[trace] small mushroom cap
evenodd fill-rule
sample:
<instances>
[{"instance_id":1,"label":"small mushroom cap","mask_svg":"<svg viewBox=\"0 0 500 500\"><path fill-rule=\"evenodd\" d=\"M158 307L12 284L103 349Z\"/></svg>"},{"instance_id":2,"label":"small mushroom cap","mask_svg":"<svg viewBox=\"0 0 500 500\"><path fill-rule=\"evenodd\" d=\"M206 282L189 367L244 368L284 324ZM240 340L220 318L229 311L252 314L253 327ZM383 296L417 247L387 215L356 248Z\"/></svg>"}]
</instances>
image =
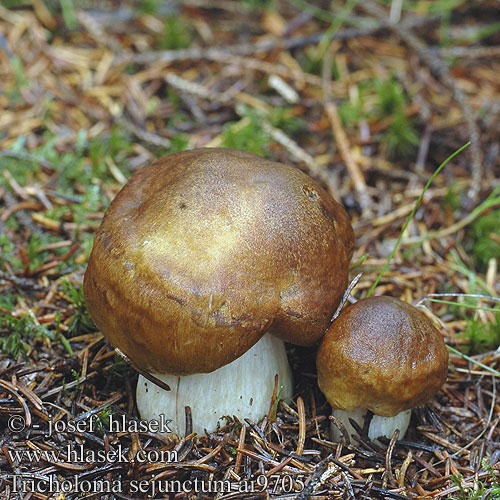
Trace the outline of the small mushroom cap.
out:
<instances>
[{"instance_id":1,"label":"small mushroom cap","mask_svg":"<svg viewBox=\"0 0 500 500\"><path fill-rule=\"evenodd\" d=\"M366 407L379 416L391 417L402 411L418 406L426 402L439 390L446 380L448 368L448 354L442 335L427 316L416 308L395 298L379 296L363 299L345 309L333 323L322 340L317 357L318 385L333 408L350 411Z\"/></svg>"},{"instance_id":2,"label":"small mushroom cap","mask_svg":"<svg viewBox=\"0 0 500 500\"><path fill-rule=\"evenodd\" d=\"M296 168L268 161L252 153L226 149L200 149L170 155L136 172L113 200L97 232L84 281L84 292L89 311L96 324L113 346L118 347L142 368L159 373L183 374L213 371L242 355L270 329L284 341L310 346L321 337L347 286L348 260L352 253L354 235L346 212L315 181Z\"/></svg>"}]
</instances>

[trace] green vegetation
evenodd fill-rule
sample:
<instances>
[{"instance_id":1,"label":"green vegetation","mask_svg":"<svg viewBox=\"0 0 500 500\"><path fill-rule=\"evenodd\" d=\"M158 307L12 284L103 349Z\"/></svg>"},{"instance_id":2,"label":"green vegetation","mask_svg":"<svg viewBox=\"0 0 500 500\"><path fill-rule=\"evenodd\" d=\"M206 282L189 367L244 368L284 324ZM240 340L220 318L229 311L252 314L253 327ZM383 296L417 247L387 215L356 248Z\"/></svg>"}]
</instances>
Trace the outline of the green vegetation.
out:
<instances>
[{"instance_id":1,"label":"green vegetation","mask_svg":"<svg viewBox=\"0 0 500 500\"><path fill-rule=\"evenodd\" d=\"M109 426L110 416L114 413L110 407L107 407L97 414L97 421L96 419L97 427L97 431L99 435L103 435L108 432Z\"/></svg>"},{"instance_id":2,"label":"green vegetation","mask_svg":"<svg viewBox=\"0 0 500 500\"><path fill-rule=\"evenodd\" d=\"M402 85L393 77L383 81L379 79L375 80L374 84L378 102L375 107L375 114L378 118L393 117L383 136L382 143L386 145L389 157L407 157L413 154L419 142L419 138L410 119L405 114L408 107L408 101Z\"/></svg>"},{"instance_id":3,"label":"green vegetation","mask_svg":"<svg viewBox=\"0 0 500 500\"><path fill-rule=\"evenodd\" d=\"M171 140L171 144L170 148L169 153L174 153L183 151L187 149L188 149L189 143L189 139L187 135L183 133L179 132L180 133L175 134Z\"/></svg>"},{"instance_id":4,"label":"green vegetation","mask_svg":"<svg viewBox=\"0 0 500 500\"><path fill-rule=\"evenodd\" d=\"M162 4L163 4L163 0L143 0L137 4L138 12L144 14L151 14L151 15L160 13Z\"/></svg>"},{"instance_id":5,"label":"green vegetation","mask_svg":"<svg viewBox=\"0 0 500 500\"><path fill-rule=\"evenodd\" d=\"M483 459L482 468L488 474L486 480L474 480L474 486L470 487L463 486L463 476L461 475L451 477L452 482L458 487L459 491L457 495L450 496L448 500L479 500L483 499L492 500L500 500L500 486L499 481L492 467Z\"/></svg>"},{"instance_id":6,"label":"green vegetation","mask_svg":"<svg viewBox=\"0 0 500 500\"><path fill-rule=\"evenodd\" d=\"M14 358L20 355L26 355L33 346L35 341L59 341L70 356L74 355L70 344L60 328L60 314L58 313L53 329L39 323L31 310L19 317L12 314L18 298L15 294L6 294L0 298L0 351ZM69 334L73 334L77 331L85 332L94 330L93 324L87 314L81 289L77 289L67 282L62 286L73 302L72 304L75 308L75 312L71 318L70 323Z\"/></svg>"},{"instance_id":7,"label":"green vegetation","mask_svg":"<svg viewBox=\"0 0 500 500\"><path fill-rule=\"evenodd\" d=\"M467 0L405 0L404 5L404 9L405 11L434 13L441 14L447 13L457 8L466 3ZM391 6L391 0L378 0L387 6Z\"/></svg>"},{"instance_id":8,"label":"green vegetation","mask_svg":"<svg viewBox=\"0 0 500 500\"><path fill-rule=\"evenodd\" d=\"M488 263L490 259L495 258L500 261L500 209L496 209L479 217L471 227L470 234L473 242L472 249L472 253L474 260L477 269L483 271L487 268Z\"/></svg>"},{"instance_id":9,"label":"green vegetation","mask_svg":"<svg viewBox=\"0 0 500 500\"><path fill-rule=\"evenodd\" d=\"M241 0L241 4L243 8L245 8L249 10L260 10L271 9L273 8L274 0Z\"/></svg>"},{"instance_id":10,"label":"green vegetation","mask_svg":"<svg viewBox=\"0 0 500 500\"><path fill-rule=\"evenodd\" d=\"M492 349L496 349L500 344L500 313L495 313L495 320L490 322L484 322L473 317L467 324L464 335L468 341L468 345L466 347L469 354L484 352Z\"/></svg>"},{"instance_id":11,"label":"green vegetation","mask_svg":"<svg viewBox=\"0 0 500 500\"><path fill-rule=\"evenodd\" d=\"M224 127L222 134L223 138L222 143L222 147L238 149L245 149L265 157L269 157L270 153L269 147L271 143L271 139L261 126L261 119L260 114L254 111L249 111L246 115L247 120L242 120L241 122L229 123Z\"/></svg>"},{"instance_id":12,"label":"green vegetation","mask_svg":"<svg viewBox=\"0 0 500 500\"><path fill-rule=\"evenodd\" d=\"M500 203L500 187L496 187L484 201L479 205L463 220L468 224L466 236L463 240L464 250L466 254L471 256L470 265L474 270L480 273L486 272L489 261L494 258L500 261L500 209L496 208ZM459 210L463 198L465 194L463 189L456 186L451 186L448 190L443 201L443 209L449 208L454 215Z\"/></svg>"},{"instance_id":13,"label":"green vegetation","mask_svg":"<svg viewBox=\"0 0 500 500\"><path fill-rule=\"evenodd\" d=\"M460 222L466 229L466 236L462 241L463 247L461 253L452 248L449 253L451 260L448 264L452 270L464 276L468 282L467 289L470 295L477 294L495 297L495 293L481 276L486 272L490 258L500 260L500 211L497 207L500 203L500 186L496 186L484 201L476 207L464 218ZM466 327L463 335L467 342L462 348L467 354L475 354L497 348L500 344L500 305L495 301L494 306L488 307L478 305L478 298L473 296L462 296L457 301L432 299L428 300L449 305L448 312L457 319L466 322ZM443 208L449 207L453 213L458 212L464 194L463 189L452 185L448 190L443 202ZM494 313L494 317L479 316L471 318L470 310L485 310ZM455 291L452 287L446 287L441 290L443 297L446 292L451 293ZM428 238L434 236L429 232Z\"/></svg>"},{"instance_id":14,"label":"green vegetation","mask_svg":"<svg viewBox=\"0 0 500 500\"><path fill-rule=\"evenodd\" d=\"M71 283L65 280L62 284L63 292L70 301L74 311L69 322L67 335L70 337L87 333L95 330L94 324L88 313L83 293L83 285L76 287Z\"/></svg>"},{"instance_id":15,"label":"green vegetation","mask_svg":"<svg viewBox=\"0 0 500 500\"><path fill-rule=\"evenodd\" d=\"M17 300L17 296L13 293L4 293L0 295L0 310L4 312L6 312L14 310L16 305Z\"/></svg>"},{"instance_id":16,"label":"green vegetation","mask_svg":"<svg viewBox=\"0 0 500 500\"><path fill-rule=\"evenodd\" d=\"M368 121L386 119L390 122L381 134L381 142L387 150L387 156L393 159L414 157L416 149L420 139L417 133L412 119L405 115L409 105L409 98L400 82L394 76L386 79L376 78L359 82L357 89L357 95L350 100L344 101L339 108L339 113L345 126L354 128L362 118Z\"/></svg>"},{"instance_id":17,"label":"green vegetation","mask_svg":"<svg viewBox=\"0 0 500 500\"><path fill-rule=\"evenodd\" d=\"M26 148L26 137L19 136L10 149L14 154L18 153L21 159L17 158L1 158L2 166L10 172L16 180L22 186L35 181L40 169L40 162L51 165L57 178L61 194L78 196L79 192L75 191L76 187L84 189L86 185L92 185L96 178L104 182L110 182L115 181L104 160L109 157L117 164L123 165L127 156L131 150L130 135L122 129L115 126L108 135L99 136L88 140L87 130L80 130L73 150L61 152L57 145L58 138L49 132L43 138L42 145L32 151L28 152ZM9 186L5 177L0 176L0 184ZM29 159L22 159L24 153Z\"/></svg>"},{"instance_id":18,"label":"green vegetation","mask_svg":"<svg viewBox=\"0 0 500 500\"><path fill-rule=\"evenodd\" d=\"M0 350L4 353L13 358L17 358L21 352L25 354L29 351L29 345L22 340L21 335L18 331L12 331L6 336L0 338ZM0 332L2 328L2 323L7 323L2 320L6 317L0 316ZM10 331L10 328L6 329Z\"/></svg>"},{"instance_id":19,"label":"green vegetation","mask_svg":"<svg viewBox=\"0 0 500 500\"><path fill-rule=\"evenodd\" d=\"M67 380L67 376L65 375L62 380L62 393L68 396L75 395L78 391L80 389L81 379L80 373L71 368L70 373L74 380ZM68 378L72 378L69 375Z\"/></svg>"},{"instance_id":20,"label":"green vegetation","mask_svg":"<svg viewBox=\"0 0 500 500\"><path fill-rule=\"evenodd\" d=\"M454 183L447 188L447 192L443 198L442 203L443 210L446 210L448 206L452 213L455 213L460 207L465 193L463 189L458 188Z\"/></svg>"},{"instance_id":21,"label":"green vegetation","mask_svg":"<svg viewBox=\"0 0 500 500\"><path fill-rule=\"evenodd\" d=\"M343 101L338 110L344 126L351 127L355 127L361 119L365 119L369 116L364 110L363 103L364 99L363 98L366 91L366 85L359 84L358 87L358 95L350 100Z\"/></svg>"},{"instance_id":22,"label":"green vegetation","mask_svg":"<svg viewBox=\"0 0 500 500\"><path fill-rule=\"evenodd\" d=\"M467 302L463 303L434 299L428 299L434 302L444 303L449 305L457 316L467 320L467 324L464 335L468 342L464 347L468 355L496 348L500 345L500 311L496 308L488 308L477 306L477 300L472 297L467 297ZM455 156L470 144L467 143L445 160L436 170L427 183L414 206L403 227L392 251L377 278L368 292L367 297L372 294L389 265L399 245L401 238L419 206L425 192L441 169ZM450 267L468 277L470 284L470 288L473 293L492 293L482 279L481 279L461 261L455 251L449 253L455 257L456 264L450 262ZM484 309L495 313L495 320L486 322L467 316L464 311L468 309ZM491 201L496 199L497 189L495 189L482 205L487 206ZM497 218L495 228L499 225ZM482 209L481 205L474 210Z\"/></svg>"},{"instance_id":23,"label":"green vegetation","mask_svg":"<svg viewBox=\"0 0 500 500\"><path fill-rule=\"evenodd\" d=\"M268 118L272 126L281 130L291 136L306 131L306 124L304 120L293 114L293 109L285 107L275 107Z\"/></svg>"},{"instance_id":24,"label":"green vegetation","mask_svg":"<svg viewBox=\"0 0 500 500\"><path fill-rule=\"evenodd\" d=\"M279 403L280 402L283 389L283 386L280 385L278 389L278 390L275 401L273 403L270 413L270 418L273 423L276 420Z\"/></svg>"},{"instance_id":25,"label":"green vegetation","mask_svg":"<svg viewBox=\"0 0 500 500\"><path fill-rule=\"evenodd\" d=\"M74 29L78 26L78 22L76 17L75 8L74 3L73 5L73 0L59 0L63 18L65 24L68 29Z\"/></svg>"},{"instance_id":26,"label":"green vegetation","mask_svg":"<svg viewBox=\"0 0 500 500\"><path fill-rule=\"evenodd\" d=\"M59 275L67 274L84 265L90 251L93 237L92 233L98 222L92 214L101 211L109 205L109 189L117 186L117 180L108 162L121 166L123 176L131 174L123 167L131 150L129 134L115 126L109 134L89 139L87 130L79 130L73 150L61 150L56 136L46 132L42 145L28 151L25 137L21 136L11 145L9 155L0 158L1 170L11 175L0 175L0 185L8 191L12 191L11 182L17 183L21 189L29 189L40 184L47 185L48 176L58 181L48 185L47 193L52 194L41 210L17 212L6 219L0 239L0 271L8 275L29 276L48 263L56 263L51 269ZM10 314L16 309L19 300L23 301L27 299L21 288L15 292L3 294L0 300L0 350L14 358L27 354L37 340L59 342L69 355L73 354L71 346L60 328L60 317L49 327L38 323L33 313L28 312L20 316ZM95 330L87 313L81 288L77 288L65 281L61 288L69 299L73 311L69 324L68 337ZM53 229L32 221L32 215L42 216L47 224L54 222ZM81 243L76 251L71 252L72 241ZM33 224L26 226L25 221Z\"/></svg>"},{"instance_id":27,"label":"green vegetation","mask_svg":"<svg viewBox=\"0 0 500 500\"><path fill-rule=\"evenodd\" d=\"M470 355L488 351L488 350L495 349L500 345L500 304L495 302L496 306L490 307L476 305L480 298L470 294L461 296L456 301L431 298L428 299L429 301L448 305L448 313L452 314L456 319L465 321L466 327L463 335L467 339L467 343L463 347L464 352ZM471 318L470 313L471 310L488 311L495 314L493 320L486 320L475 317Z\"/></svg>"},{"instance_id":28,"label":"green vegetation","mask_svg":"<svg viewBox=\"0 0 500 500\"><path fill-rule=\"evenodd\" d=\"M13 242L9 240L5 234L0 234L0 270L5 269L7 265L13 269L22 269L22 265L21 260L15 255L16 247Z\"/></svg>"},{"instance_id":29,"label":"green vegetation","mask_svg":"<svg viewBox=\"0 0 500 500\"><path fill-rule=\"evenodd\" d=\"M30 4L29 0L2 0L2 6L9 9L13 8L17 8L30 5Z\"/></svg>"},{"instance_id":30,"label":"green vegetation","mask_svg":"<svg viewBox=\"0 0 500 500\"><path fill-rule=\"evenodd\" d=\"M419 142L419 138L410 120L401 111L396 113L383 137L383 143L387 146L389 158L405 158L413 155Z\"/></svg>"},{"instance_id":31,"label":"green vegetation","mask_svg":"<svg viewBox=\"0 0 500 500\"><path fill-rule=\"evenodd\" d=\"M399 246L402 238L410 222L413 218L422 200L425 193L432 183L435 178L445 165L470 145L470 142L468 142L453 153L447 158L444 161L435 171L431 176L424 187L411 212L407 218L404 224L394 247L377 277L367 294L367 298L371 295L377 286L380 280L386 271Z\"/></svg>"},{"instance_id":32,"label":"green vegetation","mask_svg":"<svg viewBox=\"0 0 500 500\"><path fill-rule=\"evenodd\" d=\"M107 372L107 376L105 380L105 387L109 388L119 386L123 386L123 382L125 378L131 369L128 364L122 357L115 353L113 357L113 363L109 368Z\"/></svg>"},{"instance_id":33,"label":"green vegetation","mask_svg":"<svg viewBox=\"0 0 500 500\"><path fill-rule=\"evenodd\" d=\"M169 50L176 50L188 48L194 39L195 33L192 22L179 12L177 7L162 0L145 0L137 3L136 8L139 15L144 14L150 15L162 21L164 25L163 31L157 39L155 44L158 49Z\"/></svg>"},{"instance_id":34,"label":"green vegetation","mask_svg":"<svg viewBox=\"0 0 500 500\"><path fill-rule=\"evenodd\" d=\"M186 19L179 15L171 15L166 18L164 28L164 32L160 41L160 48L167 50L175 50L188 48L192 43L194 36L192 25Z\"/></svg>"},{"instance_id":35,"label":"green vegetation","mask_svg":"<svg viewBox=\"0 0 500 500\"><path fill-rule=\"evenodd\" d=\"M55 333L37 322L32 313L28 313L18 317L8 314L0 314L0 350L12 357L16 358L21 354L26 354L33 345L33 341L46 339L55 340Z\"/></svg>"},{"instance_id":36,"label":"green vegetation","mask_svg":"<svg viewBox=\"0 0 500 500\"><path fill-rule=\"evenodd\" d=\"M10 90L7 95L9 102L17 101L21 96L20 91L23 87L27 85L28 81L26 77L22 61L17 55L13 55L10 59L11 68L15 78L14 89Z\"/></svg>"},{"instance_id":37,"label":"green vegetation","mask_svg":"<svg viewBox=\"0 0 500 500\"><path fill-rule=\"evenodd\" d=\"M271 126L278 128L290 135L295 134L305 129L305 123L299 118L294 116L288 108L279 107L274 109L268 116L264 115L260 112L244 107L242 113L242 120L235 122L231 122L226 125L222 133L222 147L247 150L265 157L270 157L270 147L272 140L269 134L262 125L263 120L267 120Z\"/></svg>"},{"instance_id":38,"label":"green vegetation","mask_svg":"<svg viewBox=\"0 0 500 500\"><path fill-rule=\"evenodd\" d=\"M304 72L317 75L321 75L323 62L322 58L318 57L316 47L311 47L306 49L303 53L299 55L298 60ZM333 80L338 79L338 73L336 67L335 62L333 62L332 67L332 72L331 76Z\"/></svg>"}]
</instances>

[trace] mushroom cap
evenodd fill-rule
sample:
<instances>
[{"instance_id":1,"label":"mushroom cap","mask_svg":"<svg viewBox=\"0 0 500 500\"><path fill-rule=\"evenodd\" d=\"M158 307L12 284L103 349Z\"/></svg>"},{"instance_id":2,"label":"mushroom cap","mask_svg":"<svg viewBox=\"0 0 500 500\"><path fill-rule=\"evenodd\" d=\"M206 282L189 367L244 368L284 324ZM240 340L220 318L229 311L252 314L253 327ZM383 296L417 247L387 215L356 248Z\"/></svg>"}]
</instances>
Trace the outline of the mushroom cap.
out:
<instances>
[{"instance_id":1,"label":"mushroom cap","mask_svg":"<svg viewBox=\"0 0 500 500\"><path fill-rule=\"evenodd\" d=\"M345 309L333 323L323 338L317 355L318 385L333 408L350 411L366 407L378 415L390 417L426 402L439 390L446 380L448 368L448 354L442 335L427 316L416 308L395 298L379 296L363 299Z\"/></svg>"},{"instance_id":2,"label":"mushroom cap","mask_svg":"<svg viewBox=\"0 0 500 500\"><path fill-rule=\"evenodd\" d=\"M96 234L84 281L84 293L90 315L113 346L118 347L143 369L158 373L185 374L213 371L242 355L270 329L284 341L310 346L322 336L347 286L349 258L352 254L354 236L347 214L314 180L296 168L268 161L252 153L227 149L200 149L169 155L136 172L111 203Z\"/></svg>"}]
</instances>

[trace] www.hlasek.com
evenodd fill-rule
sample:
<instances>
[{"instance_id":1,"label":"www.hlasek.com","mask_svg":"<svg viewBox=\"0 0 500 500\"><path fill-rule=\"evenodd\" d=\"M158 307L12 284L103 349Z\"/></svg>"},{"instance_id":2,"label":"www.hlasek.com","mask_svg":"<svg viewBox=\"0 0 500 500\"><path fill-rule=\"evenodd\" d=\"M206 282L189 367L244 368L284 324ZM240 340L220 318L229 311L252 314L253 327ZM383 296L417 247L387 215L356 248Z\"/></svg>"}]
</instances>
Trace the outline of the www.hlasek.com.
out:
<instances>
[{"instance_id":1,"label":"www.hlasek.com","mask_svg":"<svg viewBox=\"0 0 500 500\"><path fill-rule=\"evenodd\" d=\"M83 444L77 445L68 444L67 446L57 450L43 450L39 449L19 450L6 450L6 454L12 463L36 463L40 462L59 463L123 463L132 461L128 454L128 447L124 449L120 443L116 447L107 450L103 449L94 450L85 448ZM156 450L158 449L144 450L140 449L133 455L133 461L140 463L162 462L163 463L178 462L178 453L174 450Z\"/></svg>"},{"instance_id":2,"label":"www.hlasek.com","mask_svg":"<svg viewBox=\"0 0 500 500\"><path fill-rule=\"evenodd\" d=\"M91 449L82 444L77 445L70 443L64 448L48 450L40 449L6 449L6 453L11 463L31 463L43 461L53 463L121 463L133 461L140 463L160 462L165 463L178 461L177 451L171 450L164 450L156 449L144 450L140 449L135 452L133 458L128 455L127 448L123 448L121 444L105 449ZM144 432L155 433L159 432L166 433L172 432L169 427L171 421L161 414L158 419L148 420L126 420L125 416L110 415L107 424L108 431L114 433L129 433ZM57 432L84 433L82 432L93 433L97 430L97 416L93 415L85 420L59 420L54 423L48 421L47 438ZM13 432L20 432L25 429L26 423L22 415L14 415L9 418L8 427Z\"/></svg>"},{"instance_id":3,"label":"www.hlasek.com","mask_svg":"<svg viewBox=\"0 0 500 500\"><path fill-rule=\"evenodd\" d=\"M199 478L183 480L132 480L123 482L117 479L83 479L77 476L70 478L61 479L54 475L44 476L33 474L20 474L11 476L13 493L63 494L100 493L104 494L111 493L146 494L153 496L158 494L177 493L257 493L266 491L277 494L298 493L304 489L304 475L287 475L279 474L267 476L262 474L251 479L234 482L227 480L204 480Z\"/></svg>"}]
</instances>

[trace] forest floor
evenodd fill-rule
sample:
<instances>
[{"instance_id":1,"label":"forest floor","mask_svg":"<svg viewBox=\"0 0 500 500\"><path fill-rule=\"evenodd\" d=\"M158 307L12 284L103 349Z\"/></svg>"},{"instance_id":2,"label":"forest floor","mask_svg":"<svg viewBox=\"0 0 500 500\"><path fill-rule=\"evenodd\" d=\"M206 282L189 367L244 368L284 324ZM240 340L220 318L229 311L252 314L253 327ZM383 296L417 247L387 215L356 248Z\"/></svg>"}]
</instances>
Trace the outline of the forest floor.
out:
<instances>
[{"instance_id":1,"label":"forest floor","mask_svg":"<svg viewBox=\"0 0 500 500\"><path fill-rule=\"evenodd\" d=\"M498 267L500 246L500 2L451 0L308 2L301 0L186 0L178 4L168 1L4 0L0 12L0 499L167 498L160 488L175 480L179 490L169 498L312 498L419 498L500 499L500 372L500 316ZM219 431L202 436L190 434L178 441L151 433L111 432L107 427L110 414L138 418L133 394L138 375L111 348L87 315L81 285L95 231L109 203L135 170L166 154L192 148L218 146L249 150L276 161L295 165L320 181L347 209L357 237L350 278L363 273L350 299L363 298L375 283L374 295L390 295L424 307L440 326L450 351L449 377L442 391L414 413L405 439L376 444L363 435L339 444L329 440L330 407L316 386L315 348L289 348L297 386L293 401L279 403L276 415L259 422L229 420ZM470 146L450 160L432 181L403 235L401 230L436 168L469 140ZM95 432L68 428L68 422L85 422L97 417ZM156 451L173 452L174 461L155 461ZM75 461L66 452L81 445L86 454ZM225 480L231 485L230 491L218 491L213 481ZM402 237L382 278L376 278ZM216 490L194 493L195 482ZM141 448L153 459L140 461ZM100 450L110 452L102 459L93 454ZM118 461L116 451L122 450L126 459Z\"/></svg>"}]
</instances>

